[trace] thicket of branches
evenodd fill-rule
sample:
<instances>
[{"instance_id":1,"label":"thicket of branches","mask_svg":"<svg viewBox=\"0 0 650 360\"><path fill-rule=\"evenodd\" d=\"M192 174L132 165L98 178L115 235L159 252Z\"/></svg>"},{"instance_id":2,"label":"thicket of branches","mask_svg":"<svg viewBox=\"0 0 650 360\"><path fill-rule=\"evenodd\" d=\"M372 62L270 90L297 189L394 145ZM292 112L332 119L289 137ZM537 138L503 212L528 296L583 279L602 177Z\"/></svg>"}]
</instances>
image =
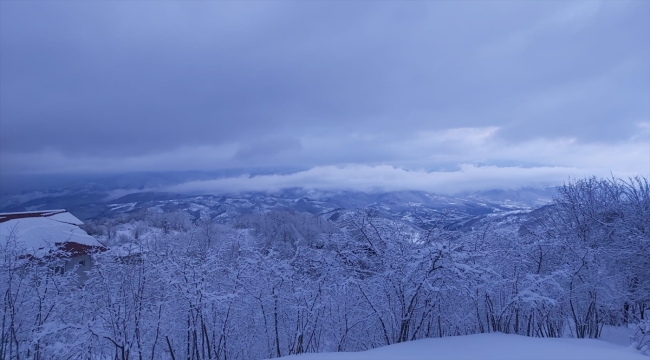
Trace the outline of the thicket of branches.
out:
<instances>
[{"instance_id":1,"label":"thicket of branches","mask_svg":"<svg viewBox=\"0 0 650 360\"><path fill-rule=\"evenodd\" d=\"M142 242L138 257L130 257L113 250L96 256L86 284L76 287L70 274L55 274L49 266L22 261L14 239L7 239L2 250L0 359L263 359L307 352L354 351L417 339L488 332L504 332L539 337L598 337L603 325L634 325L638 347L648 346L650 333L650 188L647 179L640 177L628 180L591 178L562 185L553 204L535 211L525 225L516 229L487 225L470 232L445 231L441 226L421 230L359 211L333 223L308 214L276 213L246 216L229 228L203 220L192 226L179 221L181 232L169 233L174 224L164 218L156 219L166 230L153 246ZM241 228L254 229L253 236L243 236Z\"/></svg>"}]
</instances>

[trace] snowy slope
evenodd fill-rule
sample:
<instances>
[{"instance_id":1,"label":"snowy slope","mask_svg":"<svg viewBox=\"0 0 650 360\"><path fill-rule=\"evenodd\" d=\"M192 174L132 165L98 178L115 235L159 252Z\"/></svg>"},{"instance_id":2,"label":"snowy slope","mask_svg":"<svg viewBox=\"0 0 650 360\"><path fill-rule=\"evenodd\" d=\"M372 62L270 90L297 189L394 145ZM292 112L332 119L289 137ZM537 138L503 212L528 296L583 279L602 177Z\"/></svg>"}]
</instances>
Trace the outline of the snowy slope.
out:
<instances>
[{"instance_id":1,"label":"snowy slope","mask_svg":"<svg viewBox=\"0 0 650 360\"><path fill-rule=\"evenodd\" d=\"M516 335L494 333L420 340L392 345L361 352L307 354L287 356L283 359L310 360L398 360L403 359L420 360L560 360L646 360L650 358L639 353L631 347L625 347L598 340L582 339L535 338Z\"/></svg>"}]
</instances>

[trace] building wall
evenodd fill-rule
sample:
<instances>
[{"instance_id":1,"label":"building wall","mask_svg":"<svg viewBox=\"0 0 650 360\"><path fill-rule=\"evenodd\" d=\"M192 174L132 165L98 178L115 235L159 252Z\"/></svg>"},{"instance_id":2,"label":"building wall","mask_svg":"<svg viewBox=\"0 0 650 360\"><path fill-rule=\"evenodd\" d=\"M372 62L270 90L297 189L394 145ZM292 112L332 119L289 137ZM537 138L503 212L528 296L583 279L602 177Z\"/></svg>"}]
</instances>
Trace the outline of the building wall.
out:
<instances>
[{"instance_id":1,"label":"building wall","mask_svg":"<svg viewBox=\"0 0 650 360\"><path fill-rule=\"evenodd\" d=\"M68 260L65 265L65 272L68 273L75 270L78 277L79 284L83 284L88 278L87 272L91 269L92 263L92 259L90 255L83 254L79 256L73 257Z\"/></svg>"}]
</instances>

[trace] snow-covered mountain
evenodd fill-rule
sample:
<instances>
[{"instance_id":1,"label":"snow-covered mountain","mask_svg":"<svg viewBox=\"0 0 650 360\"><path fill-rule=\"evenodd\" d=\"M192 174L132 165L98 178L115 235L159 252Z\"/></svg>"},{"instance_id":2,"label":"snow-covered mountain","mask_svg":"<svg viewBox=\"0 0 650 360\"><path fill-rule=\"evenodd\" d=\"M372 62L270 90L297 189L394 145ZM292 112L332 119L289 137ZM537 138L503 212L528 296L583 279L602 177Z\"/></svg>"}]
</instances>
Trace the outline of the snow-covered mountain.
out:
<instances>
[{"instance_id":1,"label":"snow-covered mountain","mask_svg":"<svg viewBox=\"0 0 650 360\"><path fill-rule=\"evenodd\" d=\"M424 227L441 218L448 227L468 228L478 221L513 214L524 213L550 202L556 191L552 188L539 189L527 188L512 190L494 190L460 194L454 196L435 194L419 191L399 191L370 193L355 191L327 191L288 189L273 193L256 192L216 195L193 195L156 191L152 185L167 185L197 177L147 177L143 175L132 178L109 178L102 181L93 181L45 191L29 191L3 195L0 199L0 212L64 208L82 219L98 219L143 211L152 211L162 213L182 211L188 214L193 220L206 215L223 224L246 214L273 211L294 211L320 215L335 222L343 212L361 209L369 209L377 215Z\"/></svg>"}]
</instances>

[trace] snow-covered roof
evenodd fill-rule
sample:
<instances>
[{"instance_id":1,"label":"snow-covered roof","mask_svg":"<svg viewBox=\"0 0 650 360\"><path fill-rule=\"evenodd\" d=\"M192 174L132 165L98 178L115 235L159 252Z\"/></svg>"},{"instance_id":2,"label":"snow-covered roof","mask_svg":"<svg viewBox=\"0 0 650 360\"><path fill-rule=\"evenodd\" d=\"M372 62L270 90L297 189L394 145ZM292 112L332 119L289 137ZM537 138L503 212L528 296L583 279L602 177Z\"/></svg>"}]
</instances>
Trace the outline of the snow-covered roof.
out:
<instances>
[{"instance_id":1,"label":"snow-covered roof","mask_svg":"<svg viewBox=\"0 0 650 360\"><path fill-rule=\"evenodd\" d=\"M0 213L0 223L8 221L13 219L26 218L32 218L45 217L62 222L68 223L76 225L83 225L83 222L65 210L63 209L58 209L56 210L33 211L25 212Z\"/></svg>"},{"instance_id":2,"label":"snow-covered roof","mask_svg":"<svg viewBox=\"0 0 650 360\"><path fill-rule=\"evenodd\" d=\"M103 248L102 244L79 227L83 222L65 210L52 210L48 211L13 213L0 213L0 244L4 245L13 240L21 253L38 257L44 256L53 250L62 247L80 252L90 248Z\"/></svg>"}]
</instances>

